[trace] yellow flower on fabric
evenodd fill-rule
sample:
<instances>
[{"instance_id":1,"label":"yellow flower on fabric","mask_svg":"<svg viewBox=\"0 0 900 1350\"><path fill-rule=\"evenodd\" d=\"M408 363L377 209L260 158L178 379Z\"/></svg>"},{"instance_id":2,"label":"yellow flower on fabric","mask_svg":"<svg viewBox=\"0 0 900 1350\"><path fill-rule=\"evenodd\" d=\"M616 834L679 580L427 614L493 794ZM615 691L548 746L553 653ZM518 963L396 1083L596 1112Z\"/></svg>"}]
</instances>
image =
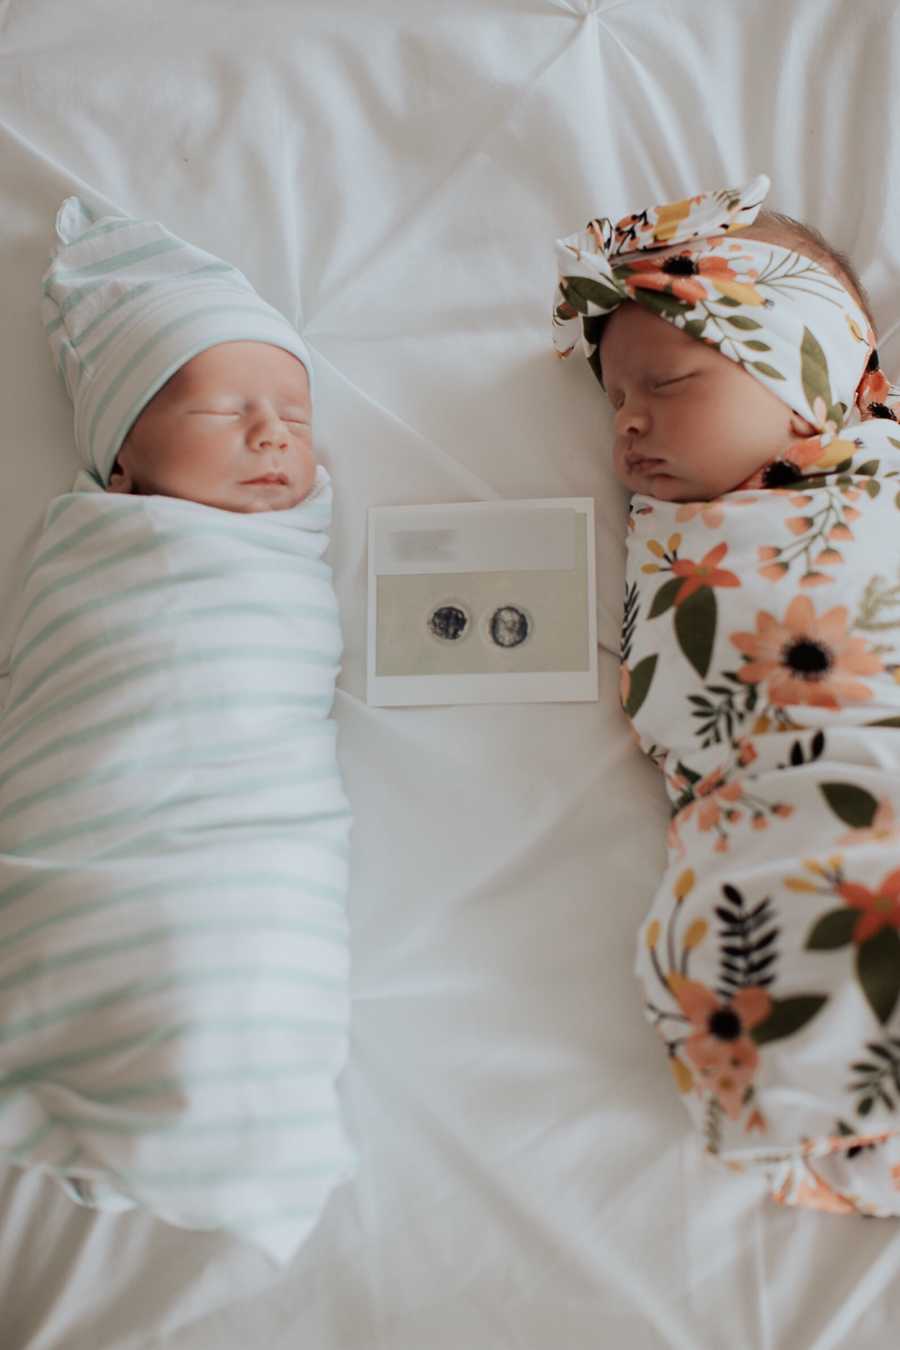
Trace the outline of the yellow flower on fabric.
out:
<instances>
[{"instance_id":1,"label":"yellow flower on fabric","mask_svg":"<svg viewBox=\"0 0 900 1350\"><path fill-rule=\"evenodd\" d=\"M660 924L658 920L653 920L648 926L646 930L645 937L647 948L651 950L655 948L658 942L660 934Z\"/></svg>"},{"instance_id":2,"label":"yellow flower on fabric","mask_svg":"<svg viewBox=\"0 0 900 1350\"><path fill-rule=\"evenodd\" d=\"M683 944L684 951L688 951L692 950L699 945L704 939L708 931L708 925L706 921L702 919L696 919L689 927L685 936Z\"/></svg>"},{"instance_id":3,"label":"yellow flower on fabric","mask_svg":"<svg viewBox=\"0 0 900 1350\"><path fill-rule=\"evenodd\" d=\"M750 283L735 281L725 278L715 277L715 285L720 294L736 301L742 305L754 307L764 305L765 299L755 287Z\"/></svg>"},{"instance_id":4,"label":"yellow flower on fabric","mask_svg":"<svg viewBox=\"0 0 900 1350\"><path fill-rule=\"evenodd\" d=\"M836 437L823 446L823 452L814 462L815 466L824 470L830 469L853 455L856 451L856 447L853 441Z\"/></svg>"},{"instance_id":5,"label":"yellow flower on fabric","mask_svg":"<svg viewBox=\"0 0 900 1350\"><path fill-rule=\"evenodd\" d=\"M647 549L656 557L663 558L665 554L663 547L657 540L653 539L647 541Z\"/></svg>"},{"instance_id":6,"label":"yellow flower on fabric","mask_svg":"<svg viewBox=\"0 0 900 1350\"><path fill-rule=\"evenodd\" d=\"M804 878L789 877L784 880L784 884L786 888L794 892L801 893L817 893L818 889L816 885Z\"/></svg>"},{"instance_id":7,"label":"yellow flower on fabric","mask_svg":"<svg viewBox=\"0 0 900 1350\"><path fill-rule=\"evenodd\" d=\"M691 199L684 199L679 201L662 205L657 209L657 216L653 231L653 238L661 243L667 242L677 233L680 222L686 219L690 213L691 207Z\"/></svg>"},{"instance_id":8,"label":"yellow flower on fabric","mask_svg":"<svg viewBox=\"0 0 900 1350\"><path fill-rule=\"evenodd\" d=\"M679 877L676 882L674 890L675 897L677 902L681 903L693 887L695 882L695 875L692 869L686 869Z\"/></svg>"},{"instance_id":9,"label":"yellow flower on fabric","mask_svg":"<svg viewBox=\"0 0 900 1350\"><path fill-rule=\"evenodd\" d=\"M689 1068L676 1056L672 1055L669 1059L669 1063L679 1092L684 1093L690 1091L693 1086L693 1076Z\"/></svg>"}]
</instances>

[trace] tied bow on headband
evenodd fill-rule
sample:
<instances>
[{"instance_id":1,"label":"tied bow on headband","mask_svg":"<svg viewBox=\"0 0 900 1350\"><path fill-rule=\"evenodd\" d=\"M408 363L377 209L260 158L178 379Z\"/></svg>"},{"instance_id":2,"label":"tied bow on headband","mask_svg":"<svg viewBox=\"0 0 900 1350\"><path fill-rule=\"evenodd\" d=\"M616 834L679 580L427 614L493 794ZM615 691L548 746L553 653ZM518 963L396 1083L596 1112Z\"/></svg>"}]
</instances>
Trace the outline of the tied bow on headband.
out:
<instances>
[{"instance_id":1,"label":"tied bow on headband","mask_svg":"<svg viewBox=\"0 0 900 1350\"><path fill-rule=\"evenodd\" d=\"M578 343L597 370L598 323L625 301L634 301L734 361L821 432L832 433L844 425L854 405L862 418L877 416L898 420L886 401L893 390L879 368L874 334L865 314L839 279L804 253L735 233L753 222L770 186L768 177L760 174L744 187L707 192L680 201L650 207L614 222L604 217L590 222L585 230L556 241L559 281L553 311L553 342L559 356L568 356Z\"/></svg>"}]
</instances>

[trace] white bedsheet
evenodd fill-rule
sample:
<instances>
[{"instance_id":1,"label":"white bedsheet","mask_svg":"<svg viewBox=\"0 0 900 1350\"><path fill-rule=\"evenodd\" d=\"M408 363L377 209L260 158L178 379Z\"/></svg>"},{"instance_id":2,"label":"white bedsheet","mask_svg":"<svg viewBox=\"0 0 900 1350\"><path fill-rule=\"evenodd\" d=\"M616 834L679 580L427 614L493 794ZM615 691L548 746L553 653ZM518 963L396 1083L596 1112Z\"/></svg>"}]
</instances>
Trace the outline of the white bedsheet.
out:
<instances>
[{"instance_id":1,"label":"white bedsheet","mask_svg":"<svg viewBox=\"0 0 900 1350\"><path fill-rule=\"evenodd\" d=\"M631 975L635 934L663 862L664 790L631 741L617 704L617 634L625 503L606 465L610 421L586 366L552 357L549 324L556 238L603 214L770 173L773 205L810 220L855 257L872 296L888 375L900 374L897 204L900 156L894 111L900 17L890 0L759 0L741 5L698 0L159 0L0 0L0 655L14 622L16 593L47 501L69 485L75 469L69 404L51 368L37 306L55 207L72 191L150 217L232 261L300 327L317 364L319 447L335 484L334 566L347 648L336 707L342 767L355 818L351 875L354 1032L341 1092L361 1161L357 1179L334 1194L319 1229L282 1278L236 1242L176 1232L137 1215L90 1216L36 1177L0 1173L0 1342L5 1350L298 1350L580 1350L622 1345L632 1350L872 1350L893 1340L900 1311L900 1226L778 1210L749 1179L722 1177L701 1160ZM594 495L598 522L601 701L588 705L390 710L365 706L365 523L370 504Z\"/></svg>"}]
</instances>

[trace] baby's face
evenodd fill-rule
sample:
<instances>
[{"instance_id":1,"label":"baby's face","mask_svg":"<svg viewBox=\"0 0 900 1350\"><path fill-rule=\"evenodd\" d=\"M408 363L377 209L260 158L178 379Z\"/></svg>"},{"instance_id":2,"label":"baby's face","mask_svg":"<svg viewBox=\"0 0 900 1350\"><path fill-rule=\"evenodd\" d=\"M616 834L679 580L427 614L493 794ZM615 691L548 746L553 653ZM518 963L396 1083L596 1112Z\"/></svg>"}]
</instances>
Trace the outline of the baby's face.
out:
<instances>
[{"instance_id":1,"label":"baby's face","mask_svg":"<svg viewBox=\"0 0 900 1350\"><path fill-rule=\"evenodd\" d=\"M622 483L632 491L671 501L709 500L733 489L813 428L730 358L633 302L625 302L611 315L604 328L600 349L604 386L615 413L614 468Z\"/></svg>"},{"instance_id":2,"label":"baby's face","mask_svg":"<svg viewBox=\"0 0 900 1350\"><path fill-rule=\"evenodd\" d=\"M296 357L281 348L258 342L227 342L208 349L186 363L151 400L134 423L120 451L107 490L177 497L236 512L257 512L291 508L307 497L315 481L316 463L312 446L309 383L306 369Z\"/></svg>"}]
</instances>

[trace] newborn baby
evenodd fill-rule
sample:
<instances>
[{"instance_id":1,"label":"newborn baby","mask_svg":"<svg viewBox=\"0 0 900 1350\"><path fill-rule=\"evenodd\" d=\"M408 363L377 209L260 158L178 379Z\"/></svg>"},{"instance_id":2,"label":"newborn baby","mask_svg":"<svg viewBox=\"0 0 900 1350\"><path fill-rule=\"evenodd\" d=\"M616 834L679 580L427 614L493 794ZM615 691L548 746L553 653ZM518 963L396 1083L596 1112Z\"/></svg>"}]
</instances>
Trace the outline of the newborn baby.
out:
<instances>
[{"instance_id":1,"label":"newborn baby","mask_svg":"<svg viewBox=\"0 0 900 1350\"><path fill-rule=\"evenodd\" d=\"M150 223L119 216L95 219L75 197L58 214L55 256L44 280L44 318L54 355L74 403L76 443L84 465L73 491L53 501L29 571L0 732L0 1157L48 1172L78 1201L106 1210L137 1206L177 1226L229 1230L286 1263L315 1223L330 1192L354 1167L334 1085L346 1054L349 998L346 900L349 809L339 776L331 708L341 652L340 621L325 552L331 513L330 479L313 454L309 356L295 329L232 267Z\"/></svg>"},{"instance_id":2,"label":"newborn baby","mask_svg":"<svg viewBox=\"0 0 900 1350\"><path fill-rule=\"evenodd\" d=\"M640 936L638 966L648 1016L665 1043L669 1065L707 1150L737 1170L756 1169L781 1203L884 1216L900 1214L900 748L900 647L897 591L900 578L900 436L861 289L847 261L804 225L759 210L769 182L762 176L743 189L706 194L591 226L557 244L560 280L554 319L557 349L566 356L580 340L614 410L616 471L631 493L620 694L642 748L662 770L672 805L668 867Z\"/></svg>"}]
</instances>

